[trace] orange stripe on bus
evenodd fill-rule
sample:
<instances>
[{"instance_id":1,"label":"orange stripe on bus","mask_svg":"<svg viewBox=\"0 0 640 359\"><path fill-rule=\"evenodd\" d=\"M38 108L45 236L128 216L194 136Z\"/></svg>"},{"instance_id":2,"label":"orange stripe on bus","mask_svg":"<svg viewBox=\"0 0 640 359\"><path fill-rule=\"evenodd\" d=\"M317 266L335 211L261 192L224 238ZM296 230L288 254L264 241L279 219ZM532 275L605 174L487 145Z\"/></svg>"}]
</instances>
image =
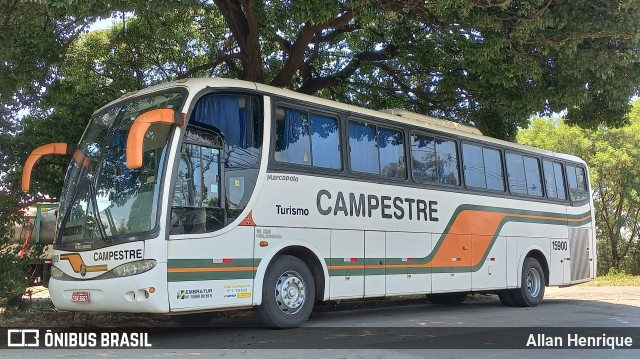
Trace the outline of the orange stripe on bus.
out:
<instances>
[{"instance_id":1,"label":"orange stripe on bus","mask_svg":"<svg viewBox=\"0 0 640 359\"><path fill-rule=\"evenodd\" d=\"M475 210L462 210L458 215L445 237L437 252L429 264L436 267L458 267L463 266L467 267L477 263L482 259L492 240L498 229L501 222L508 214L506 213L477 211ZM454 262L450 259L454 257L461 259ZM477 256L472 256L474 251ZM472 246L472 241L474 250L471 250Z\"/></svg>"},{"instance_id":2,"label":"orange stripe on bus","mask_svg":"<svg viewBox=\"0 0 640 359\"><path fill-rule=\"evenodd\" d=\"M60 260L67 260L70 264L75 273L80 273L83 265L84 265L87 272L105 271L108 269L107 265L98 265L86 266L80 254L78 253L71 253L67 254L60 255Z\"/></svg>"},{"instance_id":3,"label":"orange stripe on bus","mask_svg":"<svg viewBox=\"0 0 640 359\"><path fill-rule=\"evenodd\" d=\"M591 214L588 215L582 218L574 219L568 219L569 222L576 222L583 221L587 219L590 219L591 218Z\"/></svg>"},{"instance_id":4,"label":"orange stripe on bus","mask_svg":"<svg viewBox=\"0 0 640 359\"><path fill-rule=\"evenodd\" d=\"M415 268L438 267L469 267L478 265L484 257L493 239L497 234L500 225L505 217L516 217L548 220L561 222L565 221L578 222L591 218L590 214L584 217L575 219L561 218L549 216L519 214L503 212L495 212L472 210L464 210L459 213L433 258L429 263L419 264L399 264L377 265L365 265L364 268L372 269L391 268ZM356 269L363 268L362 266L328 266L329 269ZM456 262L450 259L457 258Z\"/></svg>"},{"instance_id":5,"label":"orange stripe on bus","mask_svg":"<svg viewBox=\"0 0 640 359\"><path fill-rule=\"evenodd\" d=\"M365 266L363 265L351 265L353 266L345 265L347 266L341 265L336 265L332 266L328 266L328 269L334 270L337 269L364 269L365 267ZM366 267L366 268L372 268L374 267L367 266ZM383 268L383 266L380 267Z\"/></svg>"}]
</instances>

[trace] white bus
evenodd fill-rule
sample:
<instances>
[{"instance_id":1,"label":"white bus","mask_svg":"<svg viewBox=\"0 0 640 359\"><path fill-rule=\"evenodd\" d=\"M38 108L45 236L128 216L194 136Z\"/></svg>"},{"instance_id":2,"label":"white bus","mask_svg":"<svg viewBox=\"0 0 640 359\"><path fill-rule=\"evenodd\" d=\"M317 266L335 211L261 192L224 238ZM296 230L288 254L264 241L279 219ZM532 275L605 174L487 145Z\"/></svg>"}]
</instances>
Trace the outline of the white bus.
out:
<instances>
[{"instance_id":1,"label":"white bus","mask_svg":"<svg viewBox=\"0 0 640 359\"><path fill-rule=\"evenodd\" d=\"M400 110L378 112L250 82L212 78L183 80L156 86L125 96L96 111L76 148L59 142L35 149L24 168L23 189L28 191L31 170L39 157L48 154L72 154L61 199L50 286L52 301L58 309L73 311L175 313L182 321L205 322L217 310L254 307L264 324L275 327L297 327L308 318L316 301L423 294L436 303L462 302L471 292L497 293L503 304L511 306L536 306L542 301L546 286L565 286L591 280L596 272L594 213L589 191L587 167L582 159L485 137L473 128Z\"/></svg>"}]
</instances>

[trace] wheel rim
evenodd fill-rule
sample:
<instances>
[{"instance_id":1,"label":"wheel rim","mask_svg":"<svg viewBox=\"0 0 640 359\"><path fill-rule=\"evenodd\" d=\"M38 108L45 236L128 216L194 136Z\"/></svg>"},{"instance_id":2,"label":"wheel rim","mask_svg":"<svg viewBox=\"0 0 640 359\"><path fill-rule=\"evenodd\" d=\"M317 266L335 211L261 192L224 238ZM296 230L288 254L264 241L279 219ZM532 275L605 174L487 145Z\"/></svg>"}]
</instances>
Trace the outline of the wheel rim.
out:
<instances>
[{"instance_id":1,"label":"wheel rim","mask_svg":"<svg viewBox=\"0 0 640 359\"><path fill-rule=\"evenodd\" d=\"M277 305L283 313L291 315L295 314L301 310L306 300L306 288L305 283L300 274L294 271L285 271L278 279L275 289L275 297Z\"/></svg>"},{"instance_id":2,"label":"wheel rim","mask_svg":"<svg viewBox=\"0 0 640 359\"><path fill-rule=\"evenodd\" d=\"M541 287L541 278L539 272L534 268L530 268L526 276L526 282L527 290L532 297L536 297L539 295Z\"/></svg>"}]
</instances>

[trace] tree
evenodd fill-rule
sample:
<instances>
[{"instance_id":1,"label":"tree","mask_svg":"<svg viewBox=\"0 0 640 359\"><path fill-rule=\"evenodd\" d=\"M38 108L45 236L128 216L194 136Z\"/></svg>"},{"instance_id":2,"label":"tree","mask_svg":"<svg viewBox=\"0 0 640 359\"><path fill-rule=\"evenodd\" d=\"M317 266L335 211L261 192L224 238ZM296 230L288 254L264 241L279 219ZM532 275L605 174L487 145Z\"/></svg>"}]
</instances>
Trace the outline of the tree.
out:
<instances>
[{"instance_id":1,"label":"tree","mask_svg":"<svg viewBox=\"0 0 640 359\"><path fill-rule=\"evenodd\" d=\"M5 186L1 190L10 204L35 198L21 195L16 185L25 156L39 144L56 141L76 142L92 110L124 93L162 81L193 76L221 76L255 81L377 109L399 107L475 125L488 135L511 140L533 111L551 112L568 109L568 121L586 126L622 124L628 108L628 97L636 93L640 69L638 58L640 8L635 0L592 1L516 0L438 0L434 1L376 0L251 1L247 0L181 1L145 1L135 0L74 2L69 0L30 2L2 0L3 13L0 17L0 44L3 60L0 70L0 110L3 114L0 126L0 175ZM44 158L43 169L34 175L33 193L58 197L65 160ZM87 27L96 19L116 17L114 28L86 34ZM19 110L28 110L28 118L19 120Z\"/></svg>"},{"instance_id":2,"label":"tree","mask_svg":"<svg viewBox=\"0 0 640 359\"><path fill-rule=\"evenodd\" d=\"M640 101L635 101L627 118L629 125L617 129L604 126L591 130L568 125L560 119L548 118L534 118L528 129L520 130L517 137L519 143L577 155L586 161L590 169L591 187L594 200L601 272L606 273L609 268L623 269L636 274L640 273L640 199L640 150L636 144L640 142Z\"/></svg>"}]
</instances>

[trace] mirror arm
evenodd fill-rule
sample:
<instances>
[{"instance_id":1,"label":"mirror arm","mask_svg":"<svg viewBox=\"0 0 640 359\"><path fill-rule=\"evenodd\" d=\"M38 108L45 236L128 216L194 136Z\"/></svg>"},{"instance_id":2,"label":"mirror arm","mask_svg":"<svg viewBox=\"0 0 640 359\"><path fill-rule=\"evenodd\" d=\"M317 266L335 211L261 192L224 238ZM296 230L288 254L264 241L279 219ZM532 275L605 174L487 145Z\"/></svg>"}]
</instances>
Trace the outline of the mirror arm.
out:
<instances>
[{"instance_id":1,"label":"mirror arm","mask_svg":"<svg viewBox=\"0 0 640 359\"><path fill-rule=\"evenodd\" d=\"M126 164L129 169L136 169L142 167L143 144L145 135L152 124L160 124L177 125L182 128L186 121L186 114L182 114L170 109L156 109L143 113L137 117L131 127L127 138L126 159Z\"/></svg>"},{"instance_id":2,"label":"mirror arm","mask_svg":"<svg viewBox=\"0 0 640 359\"><path fill-rule=\"evenodd\" d=\"M65 143L52 143L43 145L33 150L27 159L24 166L22 178L22 192L30 192L31 175L33 168L36 163L42 156L55 154L56 155L72 155L76 148Z\"/></svg>"}]
</instances>

